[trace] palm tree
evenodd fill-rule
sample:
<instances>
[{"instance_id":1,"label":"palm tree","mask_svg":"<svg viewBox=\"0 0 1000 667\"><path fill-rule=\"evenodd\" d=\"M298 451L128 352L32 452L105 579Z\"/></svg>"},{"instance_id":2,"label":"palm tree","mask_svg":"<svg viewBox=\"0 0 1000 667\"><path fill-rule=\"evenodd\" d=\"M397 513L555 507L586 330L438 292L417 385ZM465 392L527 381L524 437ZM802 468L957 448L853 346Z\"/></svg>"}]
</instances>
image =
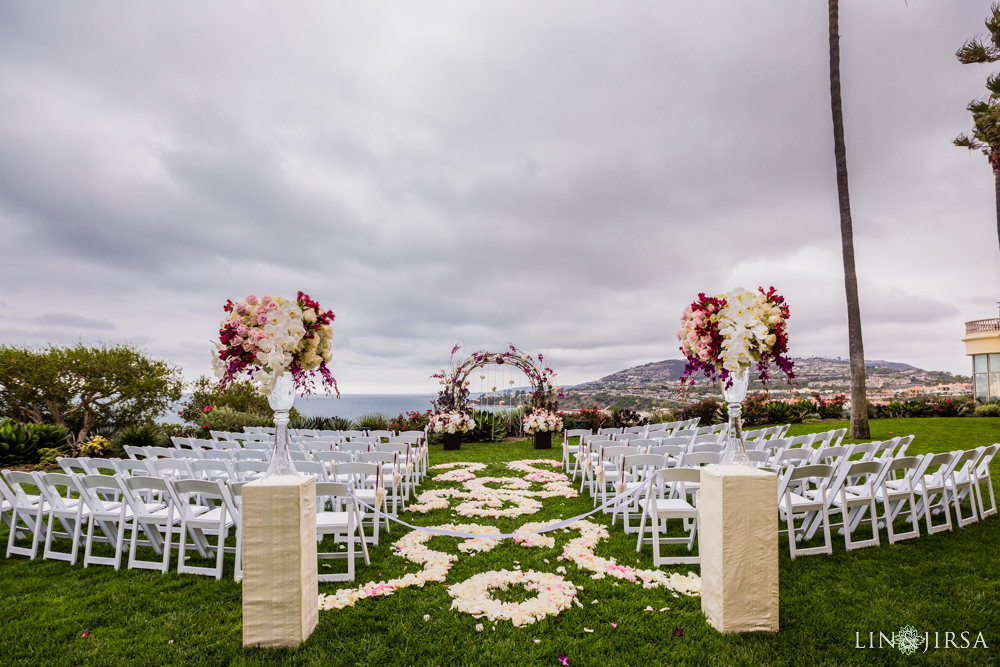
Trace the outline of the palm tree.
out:
<instances>
[{"instance_id":1,"label":"palm tree","mask_svg":"<svg viewBox=\"0 0 1000 667\"><path fill-rule=\"evenodd\" d=\"M851 371L851 402L850 439L870 439L868 417L863 342L853 241L853 228L850 207L847 165L840 80L839 19L839 0L829 0L829 32L831 103L833 120L836 168L840 214L840 221L848 315L849 352Z\"/></svg>"},{"instance_id":2,"label":"palm tree","mask_svg":"<svg viewBox=\"0 0 1000 667\"><path fill-rule=\"evenodd\" d=\"M993 73L987 79L986 86L990 93L985 98L976 100L970 103L967 108L972 113L974 125L973 132L960 134L954 141L955 145L972 150L981 150L988 158L994 174L998 237L1000 240L1000 73ZM990 33L989 42L978 37L968 41L955 53L962 64L995 62L1000 59L1000 3L994 3L991 8L991 15L985 23Z\"/></svg>"}]
</instances>

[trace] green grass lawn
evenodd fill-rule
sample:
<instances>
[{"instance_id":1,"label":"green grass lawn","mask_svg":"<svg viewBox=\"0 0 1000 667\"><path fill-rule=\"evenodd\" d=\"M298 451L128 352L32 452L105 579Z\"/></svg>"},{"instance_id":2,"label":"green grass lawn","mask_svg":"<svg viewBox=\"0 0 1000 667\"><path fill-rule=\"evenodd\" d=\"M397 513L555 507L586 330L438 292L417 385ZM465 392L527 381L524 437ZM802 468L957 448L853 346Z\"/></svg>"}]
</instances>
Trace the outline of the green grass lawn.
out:
<instances>
[{"instance_id":1,"label":"green grass lawn","mask_svg":"<svg viewBox=\"0 0 1000 667\"><path fill-rule=\"evenodd\" d=\"M571 665L1000 665L1000 515L964 528L881 547L845 552L842 538L834 534L834 554L789 559L786 537L779 539L781 632L723 636L707 625L700 611L700 600L609 578L596 580L566 561L567 577L580 587L584 609L574 607L531 626L516 628L504 621L493 624L450 609L451 599L442 583L402 590L389 597L359 601L354 608L322 612L314 635L296 650L244 650L241 645L241 585L232 581L232 557L227 558L226 579L125 570L12 557L0 561L0 665L218 665L222 664L369 665L559 665L558 655L568 656ZM1000 419L885 419L871 422L874 439L916 434L910 453L946 451L1000 442ZM525 548L506 541L487 553L459 556L446 581L454 584L484 570L520 567L554 573L564 542L578 534L557 532L555 549ZM982 632L988 649L938 649L908 657L893 648L855 649L856 633L867 643L869 632L890 634L906 625L938 633ZM474 460L490 466L478 475L518 476L503 465L511 459L560 458L560 448L538 453L528 442L463 444L457 453L432 446L431 463ZM400 576L420 567L390 553L389 543L405 533L396 525L373 553L371 567L359 562L357 584ZM635 553L635 537L612 527L611 538L597 547L597 554L627 565L652 568L651 549ZM588 495L575 499L548 499L539 513L495 523L505 533L525 522L575 516L593 508ZM441 510L422 515L406 513L401 518L414 524L487 523ZM841 427L842 422L793 426L792 435ZM456 553L456 539L435 537L429 547ZM521 600L524 595L513 589L499 595L507 600ZM325 594L345 585L320 584ZM428 481L421 490L448 485ZM604 515L592 520L610 523Z\"/></svg>"}]
</instances>

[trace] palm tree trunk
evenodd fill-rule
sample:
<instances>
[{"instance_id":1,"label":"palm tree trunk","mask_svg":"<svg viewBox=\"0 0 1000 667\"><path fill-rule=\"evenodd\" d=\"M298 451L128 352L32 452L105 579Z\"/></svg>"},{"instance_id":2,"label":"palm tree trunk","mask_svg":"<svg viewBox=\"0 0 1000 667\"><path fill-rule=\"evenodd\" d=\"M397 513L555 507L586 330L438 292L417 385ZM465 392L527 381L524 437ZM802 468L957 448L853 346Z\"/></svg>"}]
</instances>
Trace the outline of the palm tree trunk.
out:
<instances>
[{"instance_id":1,"label":"palm tree trunk","mask_svg":"<svg viewBox=\"0 0 1000 667\"><path fill-rule=\"evenodd\" d=\"M849 353L851 370L851 402L850 439L866 439L870 437L868 419L863 342L853 242L853 228L850 207L846 150L845 146L840 78L839 29L839 13L838 0L829 0L830 85L835 147L835 153L846 293L848 310Z\"/></svg>"},{"instance_id":2,"label":"palm tree trunk","mask_svg":"<svg viewBox=\"0 0 1000 667\"><path fill-rule=\"evenodd\" d=\"M1000 171L994 171L995 181L995 189L996 203L997 217L998 239L1000 239Z\"/></svg>"}]
</instances>

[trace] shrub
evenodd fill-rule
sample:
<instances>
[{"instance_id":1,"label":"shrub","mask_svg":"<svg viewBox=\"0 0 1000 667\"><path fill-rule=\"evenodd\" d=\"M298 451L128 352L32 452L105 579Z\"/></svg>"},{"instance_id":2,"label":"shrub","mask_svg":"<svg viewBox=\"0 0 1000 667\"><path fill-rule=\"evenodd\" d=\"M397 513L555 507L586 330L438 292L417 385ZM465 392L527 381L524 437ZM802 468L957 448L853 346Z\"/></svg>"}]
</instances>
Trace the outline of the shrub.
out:
<instances>
[{"instance_id":1,"label":"shrub","mask_svg":"<svg viewBox=\"0 0 1000 667\"><path fill-rule=\"evenodd\" d=\"M352 426L353 430L388 430L388 420L385 415L378 413L369 413L358 417L353 421Z\"/></svg>"},{"instance_id":2,"label":"shrub","mask_svg":"<svg viewBox=\"0 0 1000 667\"><path fill-rule=\"evenodd\" d=\"M39 450L44 449L52 449L63 451L69 448L70 442L70 433L68 429L56 425L42 424L34 424L31 427L37 439L37 447Z\"/></svg>"},{"instance_id":3,"label":"shrub","mask_svg":"<svg viewBox=\"0 0 1000 667\"><path fill-rule=\"evenodd\" d=\"M202 412L200 419L200 437L208 437L209 431L242 432L245 426L259 427L264 426L274 426L272 416L237 411L227 407L221 407Z\"/></svg>"},{"instance_id":4,"label":"shrub","mask_svg":"<svg viewBox=\"0 0 1000 667\"><path fill-rule=\"evenodd\" d=\"M9 419L0 423L0 465L35 462L38 458L38 438L32 427Z\"/></svg>"},{"instance_id":5,"label":"shrub","mask_svg":"<svg viewBox=\"0 0 1000 667\"><path fill-rule=\"evenodd\" d=\"M928 402L933 415L939 417L954 417L967 415L974 411L969 398L959 397L961 398L950 398L934 399Z\"/></svg>"},{"instance_id":6,"label":"shrub","mask_svg":"<svg viewBox=\"0 0 1000 667\"><path fill-rule=\"evenodd\" d=\"M519 437L523 435L523 428L522 424L525 414L523 406L514 408L507 408L494 411L494 414L498 415L503 421L506 427L506 436Z\"/></svg>"},{"instance_id":7,"label":"shrub","mask_svg":"<svg viewBox=\"0 0 1000 667\"><path fill-rule=\"evenodd\" d=\"M337 430L341 431L350 430L351 421L348 419L335 416L330 418L325 419L325 424L321 430Z\"/></svg>"},{"instance_id":8,"label":"shrub","mask_svg":"<svg viewBox=\"0 0 1000 667\"><path fill-rule=\"evenodd\" d=\"M398 432L410 430L423 430L428 426L432 411L429 409L424 412L412 411L408 411L389 420L389 429Z\"/></svg>"},{"instance_id":9,"label":"shrub","mask_svg":"<svg viewBox=\"0 0 1000 667\"><path fill-rule=\"evenodd\" d=\"M76 452L78 456L93 457L99 457L106 456L112 453L112 443L103 436L93 436L78 446Z\"/></svg>"},{"instance_id":10,"label":"shrub","mask_svg":"<svg viewBox=\"0 0 1000 667\"><path fill-rule=\"evenodd\" d=\"M979 404L975 409L975 416L980 417L1000 417L1000 404L994 403Z\"/></svg>"},{"instance_id":11,"label":"shrub","mask_svg":"<svg viewBox=\"0 0 1000 667\"><path fill-rule=\"evenodd\" d=\"M139 424L128 426L118 431L110 442L113 451L119 454L123 452L125 446L143 447L152 446L164 447L170 445L170 441L161 427L155 424Z\"/></svg>"},{"instance_id":12,"label":"shrub","mask_svg":"<svg viewBox=\"0 0 1000 667\"><path fill-rule=\"evenodd\" d=\"M626 408L622 408L613 411L613 423L616 428L626 428L638 426L645 426L649 424L649 419L640 415L637 411Z\"/></svg>"},{"instance_id":13,"label":"shrub","mask_svg":"<svg viewBox=\"0 0 1000 667\"><path fill-rule=\"evenodd\" d=\"M823 399L818 392L814 394L816 400L813 407L814 411L819 415L821 419L842 419L844 415L844 406L846 402L846 396L841 394L828 401Z\"/></svg>"},{"instance_id":14,"label":"shrub","mask_svg":"<svg viewBox=\"0 0 1000 667\"><path fill-rule=\"evenodd\" d=\"M686 420L698 417L700 418L700 424L704 425L713 423L717 412L722 405L719 401L710 397L699 401L686 404L681 407L678 415L681 420Z\"/></svg>"},{"instance_id":15,"label":"shrub","mask_svg":"<svg viewBox=\"0 0 1000 667\"><path fill-rule=\"evenodd\" d=\"M770 401L767 406L768 422L775 424L797 423L801 422L804 413L799 410L795 404L791 404L778 401Z\"/></svg>"},{"instance_id":16,"label":"shrub","mask_svg":"<svg viewBox=\"0 0 1000 667\"><path fill-rule=\"evenodd\" d=\"M932 416L932 410L925 401L919 400L909 400L904 402L904 406L906 412L905 416L917 418L928 417Z\"/></svg>"},{"instance_id":17,"label":"shrub","mask_svg":"<svg viewBox=\"0 0 1000 667\"><path fill-rule=\"evenodd\" d=\"M58 457L62 456L63 452L58 449L52 448L42 448L38 449L39 463L47 465L55 464Z\"/></svg>"},{"instance_id":18,"label":"shrub","mask_svg":"<svg viewBox=\"0 0 1000 667\"><path fill-rule=\"evenodd\" d=\"M652 409L647 413L647 417L650 424L666 423L675 421L675 416L672 410L665 409Z\"/></svg>"},{"instance_id":19,"label":"shrub","mask_svg":"<svg viewBox=\"0 0 1000 667\"><path fill-rule=\"evenodd\" d=\"M747 396L743 404L741 417L744 426L756 426L768 423L768 416L767 407L769 400L767 394L763 393L755 393Z\"/></svg>"},{"instance_id":20,"label":"shrub","mask_svg":"<svg viewBox=\"0 0 1000 667\"><path fill-rule=\"evenodd\" d=\"M202 437L203 432L200 428L185 424L169 423L159 425L167 439L174 437L191 438L191 437L198 438Z\"/></svg>"},{"instance_id":21,"label":"shrub","mask_svg":"<svg viewBox=\"0 0 1000 667\"><path fill-rule=\"evenodd\" d=\"M508 425L503 415L496 412L481 410L473 410L473 418L476 423L476 427L462 438L469 441L478 442L493 442L502 440L507 434L508 429Z\"/></svg>"},{"instance_id":22,"label":"shrub","mask_svg":"<svg viewBox=\"0 0 1000 667\"><path fill-rule=\"evenodd\" d=\"M592 408L588 408L582 409L571 415L570 428L572 427L572 421L582 421L586 422L585 428L589 428L592 432L596 432L600 428L608 426L611 424L613 418L610 412L602 409L596 405ZM564 424L567 421L564 415Z\"/></svg>"}]
</instances>

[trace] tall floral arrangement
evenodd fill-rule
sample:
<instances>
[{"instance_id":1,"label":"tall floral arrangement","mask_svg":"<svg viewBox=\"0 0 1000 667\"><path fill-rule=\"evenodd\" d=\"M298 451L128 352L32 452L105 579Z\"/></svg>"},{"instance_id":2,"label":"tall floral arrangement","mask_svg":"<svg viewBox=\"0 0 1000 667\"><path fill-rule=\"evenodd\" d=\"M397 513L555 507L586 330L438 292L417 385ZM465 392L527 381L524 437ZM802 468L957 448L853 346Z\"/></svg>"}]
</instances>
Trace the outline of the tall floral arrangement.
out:
<instances>
[{"instance_id":1,"label":"tall floral arrangement","mask_svg":"<svg viewBox=\"0 0 1000 667\"><path fill-rule=\"evenodd\" d=\"M537 408L524 417L522 424L523 429L525 433L532 435L538 432L548 432L562 430L563 420L557 413L542 409Z\"/></svg>"},{"instance_id":2,"label":"tall floral arrangement","mask_svg":"<svg viewBox=\"0 0 1000 667\"><path fill-rule=\"evenodd\" d=\"M222 387L244 374L250 376L258 390L268 396L272 392L278 377L286 372L290 373L298 390L311 394L315 377L319 375L321 385L328 394L332 389L339 398L339 388L327 365L331 360L332 323L335 318L333 312L324 310L307 295L300 291L295 300L266 295L259 297L253 294L238 302L227 301L223 309L227 314L220 324L219 341L213 354L213 367Z\"/></svg>"},{"instance_id":3,"label":"tall floral arrangement","mask_svg":"<svg viewBox=\"0 0 1000 667\"><path fill-rule=\"evenodd\" d=\"M453 411L437 413L431 416L428 427L431 432L440 433L466 433L475 428L476 424L471 415L460 411Z\"/></svg>"},{"instance_id":4,"label":"tall floral arrangement","mask_svg":"<svg viewBox=\"0 0 1000 667\"><path fill-rule=\"evenodd\" d=\"M680 349L687 359L682 382L702 372L709 380L718 377L724 382L731 383L729 375L756 365L759 378L765 385L770 378L770 365L772 361L787 376L789 383L794 379L793 362L786 356L788 342L786 324L789 314L789 309L783 298L772 287L766 291L760 286L755 293L739 287L726 294L708 297L703 292L683 313L678 334Z\"/></svg>"}]
</instances>

